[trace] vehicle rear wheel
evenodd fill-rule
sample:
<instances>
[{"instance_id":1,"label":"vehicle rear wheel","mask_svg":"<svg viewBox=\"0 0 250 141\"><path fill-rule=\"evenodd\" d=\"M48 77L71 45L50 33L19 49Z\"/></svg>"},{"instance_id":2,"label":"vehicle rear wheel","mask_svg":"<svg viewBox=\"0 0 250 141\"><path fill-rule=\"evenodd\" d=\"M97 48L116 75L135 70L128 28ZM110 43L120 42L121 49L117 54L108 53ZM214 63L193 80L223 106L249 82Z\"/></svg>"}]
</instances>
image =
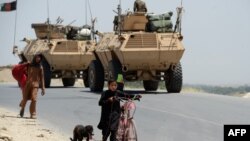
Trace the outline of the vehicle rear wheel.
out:
<instances>
[{"instance_id":1,"label":"vehicle rear wheel","mask_svg":"<svg viewBox=\"0 0 250 141\"><path fill-rule=\"evenodd\" d=\"M75 82L75 78L62 78L62 80L64 87L69 87L74 86Z\"/></svg>"},{"instance_id":2,"label":"vehicle rear wheel","mask_svg":"<svg viewBox=\"0 0 250 141\"><path fill-rule=\"evenodd\" d=\"M180 92L182 88L182 80L183 82L182 69L180 62L176 67L175 70L168 69L170 70L166 71L165 75L166 75L165 85L168 92L171 93L180 93Z\"/></svg>"},{"instance_id":3,"label":"vehicle rear wheel","mask_svg":"<svg viewBox=\"0 0 250 141\"><path fill-rule=\"evenodd\" d=\"M93 60L90 65L88 71L88 83L91 91L96 92L102 91L104 86L104 72L103 68L101 64L98 60Z\"/></svg>"},{"instance_id":4,"label":"vehicle rear wheel","mask_svg":"<svg viewBox=\"0 0 250 141\"><path fill-rule=\"evenodd\" d=\"M147 91L156 91L158 89L159 81L153 80L144 80L143 83L144 89Z\"/></svg>"},{"instance_id":5,"label":"vehicle rear wheel","mask_svg":"<svg viewBox=\"0 0 250 141\"><path fill-rule=\"evenodd\" d=\"M50 69L50 66L47 61L43 59L42 63L44 74L44 78L45 88L49 88L51 83L51 79L52 73Z\"/></svg>"},{"instance_id":6,"label":"vehicle rear wheel","mask_svg":"<svg viewBox=\"0 0 250 141\"><path fill-rule=\"evenodd\" d=\"M114 60L113 60L109 62L109 79L117 80L119 74L123 75L122 74L122 69L121 65L118 61ZM117 90L123 91L124 86L124 82L120 83L117 83Z\"/></svg>"},{"instance_id":7,"label":"vehicle rear wheel","mask_svg":"<svg viewBox=\"0 0 250 141\"><path fill-rule=\"evenodd\" d=\"M88 69L86 70L84 70L82 77L84 84L84 85L87 89L89 87L88 76Z\"/></svg>"},{"instance_id":8,"label":"vehicle rear wheel","mask_svg":"<svg viewBox=\"0 0 250 141\"><path fill-rule=\"evenodd\" d=\"M83 77L83 81L86 88L90 87L89 86L88 77L84 78Z\"/></svg>"}]
</instances>

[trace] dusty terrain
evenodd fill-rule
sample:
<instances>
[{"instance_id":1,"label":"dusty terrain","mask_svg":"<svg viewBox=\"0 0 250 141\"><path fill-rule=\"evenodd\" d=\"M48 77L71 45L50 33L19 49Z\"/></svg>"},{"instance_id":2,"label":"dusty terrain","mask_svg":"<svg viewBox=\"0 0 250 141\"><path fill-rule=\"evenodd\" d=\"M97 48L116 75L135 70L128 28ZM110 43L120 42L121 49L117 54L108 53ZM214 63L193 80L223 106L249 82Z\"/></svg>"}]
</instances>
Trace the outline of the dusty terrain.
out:
<instances>
[{"instance_id":1,"label":"dusty terrain","mask_svg":"<svg viewBox=\"0 0 250 141\"><path fill-rule=\"evenodd\" d=\"M65 141L69 140L68 138L61 134L57 133L54 131L50 129L45 128L37 119L21 118L17 116L15 112L12 112L3 108L0 108L0 141L58 141L56 140Z\"/></svg>"},{"instance_id":2,"label":"dusty terrain","mask_svg":"<svg viewBox=\"0 0 250 141\"><path fill-rule=\"evenodd\" d=\"M43 124L39 122L39 119L37 120L25 118L20 118L18 117L16 112L9 111L8 109L3 109L5 108L0 107L0 141L58 141L56 140L65 141L63 140L68 141L70 137L66 137L62 134L52 129L46 128ZM6 68L0 67L0 83L18 83L13 79L10 68ZM53 86L62 86L62 83L60 79L56 80L53 80L52 83ZM83 87L83 83L81 79L76 82L76 87ZM242 97L246 98L250 98L250 93L242 95ZM187 89L189 90L184 90L193 93L194 89Z\"/></svg>"},{"instance_id":3,"label":"dusty terrain","mask_svg":"<svg viewBox=\"0 0 250 141\"><path fill-rule=\"evenodd\" d=\"M0 68L0 82L16 82L16 80L12 77L11 70L12 69L6 68Z\"/></svg>"},{"instance_id":4,"label":"dusty terrain","mask_svg":"<svg viewBox=\"0 0 250 141\"><path fill-rule=\"evenodd\" d=\"M63 135L45 127L36 119L37 120L26 118L21 118L14 112L8 110L1 107L0 108L0 141L58 141L68 141L70 137L66 137ZM11 70L10 68L6 68L0 67L0 83L17 83L16 80L12 77ZM53 80L53 85L62 85L60 80ZM77 83L77 85L81 85L81 83Z\"/></svg>"}]
</instances>

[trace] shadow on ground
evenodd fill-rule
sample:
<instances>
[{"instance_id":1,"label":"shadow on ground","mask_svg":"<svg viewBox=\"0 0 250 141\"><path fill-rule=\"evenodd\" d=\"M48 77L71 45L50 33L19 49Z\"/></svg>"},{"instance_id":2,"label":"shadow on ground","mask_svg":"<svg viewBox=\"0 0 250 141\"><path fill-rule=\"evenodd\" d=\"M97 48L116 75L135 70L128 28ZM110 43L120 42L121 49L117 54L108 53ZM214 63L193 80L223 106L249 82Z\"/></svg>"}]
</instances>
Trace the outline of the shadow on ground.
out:
<instances>
[{"instance_id":1,"label":"shadow on ground","mask_svg":"<svg viewBox=\"0 0 250 141\"><path fill-rule=\"evenodd\" d=\"M152 95L167 94L176 94L174 93L169 93L162 91L151 91L137 90L125 90L124 92L128 94L141 94ZM92 92L88 89L80 91L80 92L86 93L90 93L99 95L103 92Z\"/></svg>"}]
</instances>

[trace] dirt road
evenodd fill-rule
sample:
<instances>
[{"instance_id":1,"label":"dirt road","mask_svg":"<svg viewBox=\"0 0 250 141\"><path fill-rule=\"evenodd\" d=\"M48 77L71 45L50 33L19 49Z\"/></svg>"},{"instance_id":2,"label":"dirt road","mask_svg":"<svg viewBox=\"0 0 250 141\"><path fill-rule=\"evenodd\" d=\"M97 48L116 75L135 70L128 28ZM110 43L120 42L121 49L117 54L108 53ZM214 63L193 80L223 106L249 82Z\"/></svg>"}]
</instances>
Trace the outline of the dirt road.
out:
<instances>
[{"instance_id":1,"label":"dirt road","mask_svg":"<svg viewBox=\"0 0 250 141\"><path fill-rule=\"evenodd\" d=\"M17 116L17 113L11 111L3 108L0 108L0 141L54 141L58 140L63 141L68 141L69 139L63 135L45 127L36 119L37 120L26 118L21 118Z\"/></svg>"}]
</instances>

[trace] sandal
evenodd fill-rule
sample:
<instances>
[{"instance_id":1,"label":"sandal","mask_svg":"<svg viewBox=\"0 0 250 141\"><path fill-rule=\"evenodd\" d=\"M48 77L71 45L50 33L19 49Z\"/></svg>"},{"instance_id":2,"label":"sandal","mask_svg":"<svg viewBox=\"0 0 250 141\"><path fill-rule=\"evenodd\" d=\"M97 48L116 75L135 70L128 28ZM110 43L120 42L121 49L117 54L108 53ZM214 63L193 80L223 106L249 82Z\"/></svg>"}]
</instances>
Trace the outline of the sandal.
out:
<instances>
[{"instance_id":1,"label":"sandal","mask_svg":"<svg viewBox=\"0 0 250 141\"><path fill-rule=\"evenodd\" d=\"M20 112L20 117L23 117L24 115L24 109L21 109Z\"/></svg>"}]
</instances>

